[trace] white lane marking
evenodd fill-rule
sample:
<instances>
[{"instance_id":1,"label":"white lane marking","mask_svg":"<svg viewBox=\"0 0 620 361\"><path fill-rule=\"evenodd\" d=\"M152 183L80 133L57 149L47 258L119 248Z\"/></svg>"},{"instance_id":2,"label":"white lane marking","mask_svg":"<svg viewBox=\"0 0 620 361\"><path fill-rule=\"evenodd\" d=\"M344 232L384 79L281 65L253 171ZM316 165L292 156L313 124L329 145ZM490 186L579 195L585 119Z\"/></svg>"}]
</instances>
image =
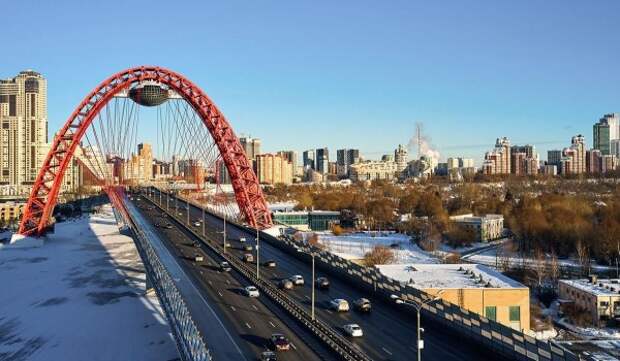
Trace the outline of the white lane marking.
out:
<instances>
[{"instance_id":1,"label":"white lane marking","mask_svg":"<svg viewBox=\"0 0 620 361\"><path fill-rule=\"evenodd\" d=\"M258 308L254 305L251 306L256 310L258 310Z\"/></svg>"},{"instance_id":2,"label":"white lane marking","mask_svg":"<svg viewBox=\"0 0 620 361\"><path fill-rule=\"evenodd\" d=\"M279 277L278 276L275 272L271 274L275 277Z\"/></svg>"},{"instance_id":3,"label":"white lane marking","mask_svg":"<svg viewBox=\"0 0 620 361\"><path fill-rule=\"evenodd\" d=\"M334 313L330 310L324 310L330 314Z\"/></svg>"},{"instance_id":4,"label":"white lane marking","mask_svg":"<svg viewBox=\"0 0 620 361\"><path fill-rule=\"evenodd\" d=\"M212 283L209 279L208 284L211 285L212 285Z\"/></svg>"},{"instance_id":5,"label":"white lane marking","mask_svg":"<svg viewBox=\"0 0 620 361\"><path fill-rule=\"evenodd\" d=\"M231 305L232 306L230 306L233 311L236 311L235 307Z\"/></svg>"},{"instance_id":6,"label":"white lane marking","mask_svg":"<svg viewBox=\"0 0 620 361\"><path fill-rule=\"evenodd\" d=\"M218 293L221 298L223 296L221 292L218 291L217 293Z\"/></svg>"},{"instance_id":7,"label":"white lane marking","mask_svg":"<svg viewBox=\"0 0 620 361\"><path fill-rule=\"evenodd\" d=\"M296 350L297 350L296 346L291 342L290 344L293 349Z\"/></svg>"},{"instance_id":8,"label":"white lane marking","mask_svg":"<svg viewBox=\"0 0 620 361\"><path fill-rule=\"evenodd\" d=\"M226 283L230 285L230 281L228 280L226 280Z\"/></svg>"},{"instance_id":9,"label":"white lane marking","mask_svg":"<svg viewBox=\"0 0 620 361\"><path fill-rule=\"evenodd\" d=\"M392 354L392 352L391 352L387 349L384 347L382 347L382 350L391 356Z\"/></svg>"},{"instance_id":10,"label":"white lane marking","mask_svg":"<svg viewBox=\"0 0 620 361\"><path fill-rule=\"evenodd\" d=\"M246 321L245 325L250 329L252 328Z\"/></svg>"},{"instance_id":11,"label":"white lane marking","mask_svg":"<svg viewBox=\"0 0 620 361\"><path fill-rule=\"evenodd\" d=\"M306 295L304 296L305 298L310 300L311 298L308 296Z\"/></svg>"},{"instance_id":12,"label":"white lane marking","mask_svg":"<svg viewBox=\"0 0 620 361\"><path fill-rule=\"evenodd\" d=\"M270 321L269 320L269 324L274 328L276 327L275 324Z\"/></svg>"}]
</instances>

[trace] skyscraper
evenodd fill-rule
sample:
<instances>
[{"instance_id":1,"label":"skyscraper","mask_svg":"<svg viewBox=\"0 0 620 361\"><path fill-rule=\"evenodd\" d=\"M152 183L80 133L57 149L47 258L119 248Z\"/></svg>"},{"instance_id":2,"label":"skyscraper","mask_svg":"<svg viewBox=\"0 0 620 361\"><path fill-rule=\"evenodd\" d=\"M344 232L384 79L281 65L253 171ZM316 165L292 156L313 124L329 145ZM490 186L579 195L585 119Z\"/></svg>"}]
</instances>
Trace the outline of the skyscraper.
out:
<instances>
[{"instance_id":1,"label":"skyscraper","mask_svg":"<svg viewBox=\"0 0 620 361\"><path fill-rule=\"evenodd\" d=\"M485 153L485 160L483 164L483 170L484 174L510 174L511 170L511 162L510 141L505 137L501 138L497 138L495 147L492 151Z\"/></svg>"},{"instance_id":2,"label":"skyscraper","mask_svg":"<svg viewBox=\"0 0 620 361\"><path fill-rule=\"evenodd\" d=\"M358 163L360 160L359 149L338 149L337 152L337 162L336 160L337 173L339 176L344 177L348 175L349 171L349 166Z\"/></svg>"},{"instance_id":3,"label":"skyscraper","mask_svg":"<svg viewBox=\"0 0 620 361\"><path fill-rule=\"evenodd\" d=\"M602 155L608 155L612 154L612 142L620 139L620 114L607 114L596 123L593 125L593 139L594 141L593 148L600 150Z\"/></svg>"},{"instance_id":4,"label":"skyscraper","mask_svg":"<svg viewBox=\"0 0 620 361\"><path fill-rule=\"evenodd\" d=\"M559 168L562 157L562 150L548 150L547 164L550 165L555 165Z\"/></svg>"},{"instance_id":5,"label":"skyscraper","mask_svg":"<svg viewBox=\"0 0 620 361\"><path fill-rule=\"evenodd\" d=\"M257 176L260 183L267 184L276 184L280 183L287 184L292 184L292 170L291 163L286 159L280 155L268 154L261 154L256 157Z\"/></svg>"},{"instance_id":6,"label":"skyscraper","mask_svg":"<svg viewBox=\"0 0 620 361\"><path fill-rule=\"evenodd\" d=\"M295 176L297 171L297 160L298 156L296 151L288 151L284 150L276 153L276 155L280 156L289 162L290 162L291 166L291 173L294 177Z\"/></svg>"},{"instance_id":7,"label":"skyscraper","mask_svg":"<svg viewBox=\"0 0 620 361\"><path fill-rule=\"evenodd\" d=\"M581 135L577 135L572 137L571 142L571 147L563 149L563 157L561 161L560 169L562 174L581 174L586 172L586 159L585 138Z\"/></svg>"},{"instance_id":8,"label":"skyscraper","mask_svg":"<svg viewBox=\"0 0 620 361\"><path fill-rule=\"evenodd\" d=\"M45 158L48 149L47 92L47 80L40 74L31 70L27 70L20 73L12 79L0 80L0 183L19 187L29 187L33 184Z\"/></svg>"},{"instance_id":9,"label":"skyscraper","mask_svg":"<svg viewBox=\"0 0 620 361\"><path fill-rule=\"evenodd\" d=\"M260 147L261 143L260 139L246 136L239 138L240 143L244 150L248 159L251 163L260 152Z\"/></svg>"},{"instance_id":10,"label":"skyscraper","mask_svg":"<svg viewBox=\"0 0 620 361\"><path fill-rule=\"evenodd\" d=\"M307 150L303 152L303 165L304 169L311 169L316 170L315 157L315 150L310 149L312 150Z\"/></svg>"},{"instance_id":11,"label":"skyscraper","mask_svg":"<svg viewBox=\"0 0 620 361\"><path fill-rule=\"evenodd\" d=\"M328 173L329 169L329 153L327 148L318 148L320 149L316 149L316 170L320 173L324 174Z\"/></svg>"}]
</instances>

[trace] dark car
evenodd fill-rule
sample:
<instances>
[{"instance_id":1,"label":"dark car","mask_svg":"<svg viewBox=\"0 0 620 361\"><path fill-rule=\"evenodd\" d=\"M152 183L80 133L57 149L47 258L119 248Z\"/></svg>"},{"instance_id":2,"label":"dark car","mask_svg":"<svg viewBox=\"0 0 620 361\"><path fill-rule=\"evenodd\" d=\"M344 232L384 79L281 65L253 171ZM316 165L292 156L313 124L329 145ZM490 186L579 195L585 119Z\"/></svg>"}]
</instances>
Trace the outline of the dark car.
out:
<instances>
[{"instance_id":1,"label":"dark car","mask_svg":"<svg viewBox=\"0 0 620 361\"><path fill-rule=\"evenodd\" d=\"M268 260L263 263L263 266L268 267L272 267L270 268L276 267L276 263L275 260Z\"/></svg>"},{"instance_id":2,"label":"dark car","mask_svg":"<svg viewBox=\"0 0 620 361\"><path fill-rule=\"evenodd\" d=\"M279 288L286 290L292 289L294 285L292 281L289 279L282 279L279 283Z\"/></svg>"},{"instance_id":3,"label":"dark car","mask_svg":"<svg viewBox=\"0 0 620 361\"><path fill-rule=\"evenodd\" d=\"M172 224L168 223L163 226L163 227L167 229L171 229L173 228Z\"/></svg>"},{"instance_id":4,"label":"dark car","mask_svg":"<svg viewBox=\"0 0 620 361\"><path fill-rule=\"evenodd\" d=\"M286 337L283 334L275 333L273 335L272 333L270 340L272 345L276 351L286 351L290 349L290 343Z\"/></svg>"},{"instance_id":5,"label":"dark car","mask_svg":"<svg viewBox=\"0 0 620 361\"><path fill-rule=\"evenodd\" d=\"M317 287L320 289L328 289L330 285L330 284L329 280L325 277L318 277L315 282Z\"/></svg>"},{"instance_id":6,"label":"dark car","mask_svg":"<svg viewBox=\"0 0 620 361\"><path fill-rule=\"evenodd\" d=\"M372 307L370 300L369 300L365 298L359 298L353 302L354 307L357 311L364 312L370 312Z\"/></svg>"}]
</instances>

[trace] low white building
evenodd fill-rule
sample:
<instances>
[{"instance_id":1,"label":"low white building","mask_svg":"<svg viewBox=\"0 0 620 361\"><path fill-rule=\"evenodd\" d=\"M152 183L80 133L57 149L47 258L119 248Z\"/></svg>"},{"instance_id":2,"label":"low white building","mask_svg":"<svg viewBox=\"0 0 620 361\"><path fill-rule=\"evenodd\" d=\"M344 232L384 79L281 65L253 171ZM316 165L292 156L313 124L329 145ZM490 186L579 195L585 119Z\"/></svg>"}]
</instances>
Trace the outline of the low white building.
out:
<instances>
[{"instance_id":1,"label":"low white building","mask_svg":"<svg viewBox=\"0 0 620 361\"><path fill-rule=\"evenodd\" d=\"M390 180L395 178L398 171L397 163L392 161L369 161L350 165L349 168L350 179L353 181L380 180Z\"/></svg>"},{"instance_id":2,"label":"low white building","mask_svg":"<svg viewBox=\"0 0 620 361\"><path fill-rule=\"evenodd\" d=\"M475 230L478 241L486 241L498 239L503 236L504 222L503 215L497 214L489 214L482 216L475 216L472 214L465 214L463 215L451 216L450 220L460 226L466 227Z\"/></svg>"},{"instance_id":3,"label":"low white building","mask_svg":"<svg viewBox=\"0 0 620 361\"><path fill-rule=\"evenodd\" d=\"M620 318L620 279L599 279L595 276L591 276L590 279L559 280L559 295L561 299L572 301L579 308L585 310L591 314L595 324L602 320L603 321L613 318Z\"/></svg>"}]
</instances>

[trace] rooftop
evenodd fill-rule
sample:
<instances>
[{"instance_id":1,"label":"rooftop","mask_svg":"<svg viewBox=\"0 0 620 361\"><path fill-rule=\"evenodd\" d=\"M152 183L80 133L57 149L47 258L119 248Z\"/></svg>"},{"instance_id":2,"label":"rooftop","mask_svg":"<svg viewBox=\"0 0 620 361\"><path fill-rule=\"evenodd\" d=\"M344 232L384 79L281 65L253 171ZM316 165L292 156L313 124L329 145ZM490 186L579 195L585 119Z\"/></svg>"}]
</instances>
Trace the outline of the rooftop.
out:
<instances>
[{"instance_id":1,"label":"rooftop","mask_svg":"<svg viewBox=\"0 0 620 361\"><path fill-rule=\"evenodd\" d=\"M594 283L587 279L575 279L571 280L560 280L560 282L573 287L581 290L593 295L598 296L620 296L620 279L598 279Z\"/></svg>"},{"instance_id":2,"label":"rooftop","mask_svg":"<svg viewBox=\"0 0 620 361\"><path fill-rule=\"evenodd\" d=\"M472 288L526 288L526 286L486 266L475 264L391 264L375 266L386 276L401 282L407 283L413 287L424 289L449 289Z\"/></svg>"}]
</instances>

